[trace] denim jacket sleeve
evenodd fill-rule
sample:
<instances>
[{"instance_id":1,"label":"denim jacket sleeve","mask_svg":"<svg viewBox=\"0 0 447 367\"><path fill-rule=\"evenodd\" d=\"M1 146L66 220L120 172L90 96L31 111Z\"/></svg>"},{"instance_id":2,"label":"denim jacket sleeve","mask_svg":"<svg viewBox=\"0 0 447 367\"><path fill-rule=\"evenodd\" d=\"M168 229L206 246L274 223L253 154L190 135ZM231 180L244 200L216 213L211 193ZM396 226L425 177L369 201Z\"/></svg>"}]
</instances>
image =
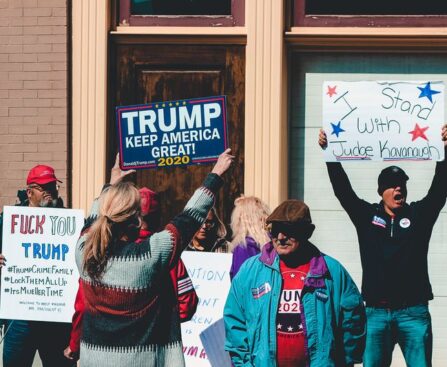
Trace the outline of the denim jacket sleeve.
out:
<instances>
[{"instance_id":1,"label":"denim jacket sleeve","mask_svg":"<svg viewBox=\"0 0 447 367\"><path fill-rule=\"evenodd\" d=\"M226 335L225 350L229 352L234 367L243 366L248 367L253 366L251 359L248 337L248 332L246 324L246 319L244 309L242 305L242 298L239 291L239 283L240 277L234 277L226 302L224 310L224 319Z\"/></svg>"}]
</instances>

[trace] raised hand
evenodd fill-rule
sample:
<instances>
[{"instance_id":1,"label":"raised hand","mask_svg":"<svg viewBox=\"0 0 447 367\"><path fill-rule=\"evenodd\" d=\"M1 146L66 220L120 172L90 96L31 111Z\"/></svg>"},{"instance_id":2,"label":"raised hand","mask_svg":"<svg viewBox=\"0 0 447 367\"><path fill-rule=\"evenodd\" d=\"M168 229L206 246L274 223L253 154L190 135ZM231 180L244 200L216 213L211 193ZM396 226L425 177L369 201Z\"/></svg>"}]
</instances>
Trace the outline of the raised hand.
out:
<instances>
[{"instance_id":1,"label":"raised hand","mask_svg":"<svg viewBox=\"0 0 447 367\"><path fill-rule=\"evenodd\" d=\"M3 254L0 254L0 268L5 265L6 265L6 259Z\"/></svg>"},{"instance_id":2,"label":"raised hand","mask_svg":"<svg viewBox=\"0 0 447 367\"><path fill-rule=\"evenodd\" d=\"M234 156L230 154L232 149L228 148L220 155L218 159L213 168L212 173L214 173L220 176L221 176L228 170L232 163L235 157Z\"/></svg>"},{"instance_id":3,"label":"raised hand","mask_svg":"<svg viewBox=\"0 0 447 367\"><path fill-rule=\"evenodd\" d=\"M445 124L442 128L442 133L441 131L442 139L444 141L444 145L447 146L447 124Z\"/></svg>"},{"instance_id":4,"label":"raised hand","mask_svg":"<svg viewBox=\"0 0 447 367\"><path fill-rule=\"evenodd\" d=\"M319 132L318 143L322 149L326 149L328 144L327 141L327 136L324 130L322 129L321 128Z\"/></svg>"},{"instance_id":5,"label":"raised hand","mask_svg":"<svg viewBox=\"0 0 447 367\"><path fill-rule=\"evenodd\" d=\"M136 172L135 170L129 170L125 171L120 168L119 163L119 153L117 153L115 163L111 170L110 182L111 186L123 180L123 178L127 176Z\"/></svg>"}]
</instances>

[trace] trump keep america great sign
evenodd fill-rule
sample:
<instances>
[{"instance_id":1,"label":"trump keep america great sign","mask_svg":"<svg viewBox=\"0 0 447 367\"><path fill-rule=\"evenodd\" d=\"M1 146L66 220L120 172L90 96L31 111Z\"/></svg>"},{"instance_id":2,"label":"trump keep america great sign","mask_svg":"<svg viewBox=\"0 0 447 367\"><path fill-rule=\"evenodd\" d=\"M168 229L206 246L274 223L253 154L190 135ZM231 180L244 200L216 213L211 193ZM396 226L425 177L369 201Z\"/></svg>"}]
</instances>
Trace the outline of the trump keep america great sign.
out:
<instances>
[{"instance_id":1,"label":"trump keep america great sign","mask_svg":"<svg viewBox=\"0 0 447 367\"><path fill-rule=\"evenodd\" d=\"M120 155L120 165L122 169L137 169L199 164L216 161L218 157L228 146L226 115L226 96L215 96L211 97L153 103L140 105L116 107L116 116Z\"/></svg>"}]
</instances>

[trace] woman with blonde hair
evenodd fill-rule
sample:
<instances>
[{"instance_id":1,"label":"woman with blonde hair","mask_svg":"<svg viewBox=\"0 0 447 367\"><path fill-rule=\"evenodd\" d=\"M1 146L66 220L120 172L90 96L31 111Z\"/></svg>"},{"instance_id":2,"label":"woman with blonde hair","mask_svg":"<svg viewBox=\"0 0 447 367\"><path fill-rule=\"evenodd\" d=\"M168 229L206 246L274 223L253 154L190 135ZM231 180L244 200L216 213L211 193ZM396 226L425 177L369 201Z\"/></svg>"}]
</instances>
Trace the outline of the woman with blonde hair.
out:
<instances>
[{"instance_id":1,"label":"woman with blonde hair","mask_svg":"<svg viewBox=\"0 0 447 367\"><path fill-rule=\"evenodd\" d=\"M242 196L235 200L235 205L231 217L231 227L233 234L233 238L230 245L233 253L232 264L230 272L230 277L232 280L244 262L249 258L259 253L263 245L271 240L265 227L265 220L270 214L270 210L267 204L260 199L254 196Z\"/></svg>"},{"instance_id":2,"label":"woman with blonde hair","mask_svg":"<svg viewBox=\"0 0 447 367\"><path fill-rule=\"evenodd\" d=\"M205 221L196 233L186 249L188 251L210 252L219 253L229 253L229 243L225 238L227 234L227 231L224 224L217 214L215 207L212 207L207 216Z\"/></svg>"},{"instance_id":3,"label":"woman with blonde hair","mask_svg":"<svg viewBox=\"0 0 447 367\"><path fill-rule=\"evenodd\" d=\"M119 168L118 158L111 175L111 186L102 192L98 202L94 204L88 227L81 235L76 250L76 260L81 278L80 285L84 293L85 309L83 314L80 353L80 363L82 367L130 366L134 367L151 366L184 366L179 317L176 298L169 272L194 234L204 221L215 200L215 193L222 185L221 175L226 172L234 158L228 148L219 158L212 171L186 204L185 209L168 224L163 231L156 233L139 243L136 242L141 224L140 217L141 208L139 191L133 184L121 181L126 173Z\"/></svg>"}]
</instances>

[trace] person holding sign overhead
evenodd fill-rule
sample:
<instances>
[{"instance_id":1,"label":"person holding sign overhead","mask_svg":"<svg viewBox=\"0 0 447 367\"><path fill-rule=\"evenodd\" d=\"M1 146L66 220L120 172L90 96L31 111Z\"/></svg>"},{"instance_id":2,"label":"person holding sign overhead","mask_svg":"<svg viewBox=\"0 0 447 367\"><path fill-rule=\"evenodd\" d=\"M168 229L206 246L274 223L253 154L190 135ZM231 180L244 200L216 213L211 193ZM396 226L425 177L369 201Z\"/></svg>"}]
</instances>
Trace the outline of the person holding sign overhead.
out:
<instances>
[{"instance_id":1,"label":"person holding sign overhead","mask_svg":"<svg viewBox=\"0 0 447 367\"><path fill-rule=\"evenodd\" d=\"M229 169L234 158L228 149L219 156L212 171L186 204L184 211L175 217L161 232L155 233L140 243L136 243L140 231L141 219L140 193L133 184L121 180L127 173L119 169L119 157L111 173L111 186L103 191L90 216L98 218L84 231L79 240L76 253L76 259L81 278L85 302L81 339L80 362L82 367L121 366L184 366L179 317L171 306L177 302L175 294L166 288L172 288L169 270L205 219L215 200L215 194L223 183L221 176Z\"/></svg>"},{"instance_id":2,"label":"person holding sign overhead","mask_svg":"<svg viewBox=\"0 0 447 367\"><path fill-rule=\"evenodd\" d=\"M3 350L3 367L31 367L37 350L42 361L43 367L66 366L72 366L73 362L64 358L63 353L66 344L68 343L71 327L69 323L50 322L19 320L6 320ZM26 182L27 187L25 192L19 191L20 206L63 208L63 203L58 194L58 180L52 167L45 165L37 165L29 171ZM0 255L1 260L0 265L5 265L4 255ZM2 237L0 233L0 242Z\"/></svg>"},{"instance_id":3,"label":"person holding sign overhead","mask_svg":"<svg viewBox=\"0 0 447 367\"><path fill-rule=\"evenodd\" d=\"M375 367L390 366L394 347L398 343L409 366L431 366L432 348L432 330L428 302L433 296L428 273L427 256L430 239L434 225L447 199L447 161L437 162L433 180L426 196L422 199L408 204L406 183L409 178L401 168L394 166L384 168L378 178L378 193L382 200L378 203L369 203L359 198L354 191L341 164L337 162L327 162L327 168L334 193L356 228L359 244L363 272L362 285L362 292L367 308L367 339L364 360L364 367ZM327 147L327 137L325 131L320 130L318 143L323 150ZM441 135L446 150L447 132L447 125L443 125Z\"/></svg>"}]
</instances>

